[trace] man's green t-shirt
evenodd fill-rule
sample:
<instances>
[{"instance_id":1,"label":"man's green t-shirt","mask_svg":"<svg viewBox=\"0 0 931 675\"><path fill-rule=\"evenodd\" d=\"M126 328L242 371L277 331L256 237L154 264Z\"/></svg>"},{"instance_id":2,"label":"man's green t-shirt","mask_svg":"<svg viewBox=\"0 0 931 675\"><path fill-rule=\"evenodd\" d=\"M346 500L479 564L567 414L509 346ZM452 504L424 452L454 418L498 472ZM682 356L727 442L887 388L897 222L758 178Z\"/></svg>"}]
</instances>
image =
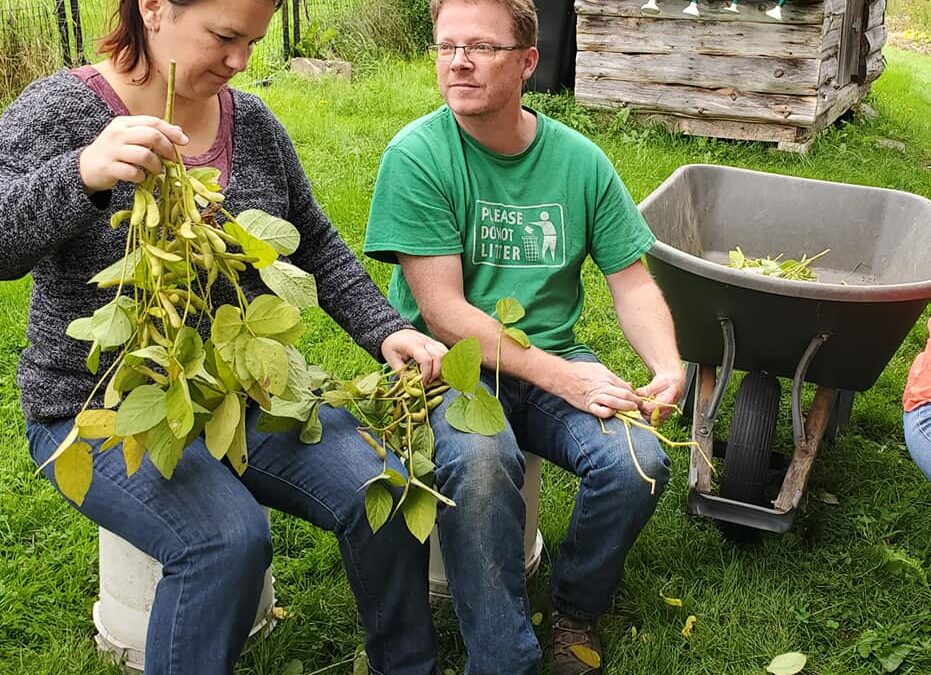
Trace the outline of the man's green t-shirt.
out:
<instances>
[{"instance_id":1,"label":"man's green t-shirt","mask_svg":"<svg viewBox=\"0 0 931 675\"><path fill-rule=\"evenodd\" d=\"M497 300L511 295L519 300L528 314L518 325L537 347L562 356L588 350L575 338L574 327L583 307L582 265L589 254L604 274L616 272L635 262L656 241L608 158L593 142L562 124L537 112L537 134L529 147L519 155L507 156L488 151L461 129L447 106L411 123L396 135L383 155L372 202L364 249L372 258L396 264L396 253L422 256L461 255L466 300L493 317ZM394 269L389 290L389 301L421 330L427 329L399 265Z\"/></svg>"}]
</instances>

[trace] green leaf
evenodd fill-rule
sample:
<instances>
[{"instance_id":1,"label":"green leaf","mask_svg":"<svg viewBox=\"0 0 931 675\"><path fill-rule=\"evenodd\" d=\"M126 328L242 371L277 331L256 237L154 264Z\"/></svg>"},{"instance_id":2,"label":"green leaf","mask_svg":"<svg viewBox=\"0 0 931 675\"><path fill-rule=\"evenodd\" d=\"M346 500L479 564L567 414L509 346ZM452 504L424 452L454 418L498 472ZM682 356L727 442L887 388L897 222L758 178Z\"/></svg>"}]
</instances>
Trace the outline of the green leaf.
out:
<instances>
[{"instance_id":1,"label":"green leaf","mask_svg":"<svg viewBox=\"0 0 931 675\"><path fill-rule=\"evenodd\" d=\"M478 385L481 371L482 352L478 339L469 337L458 342L443 356L441 370L444 381L452 387L464 393L473 393Z\"/></svg>"},{"instance_id":2,"label":"green leaf","mask_svg":"<svg viewBox=\"0 0 931 675\"><path fill-rule=\"evenodd\" d=\"M303 663L300 659L293 659L287 662L280 673L280 675L303 675L304 672Z\"/></svg>"},{"instance_id":3,"label":"green leaf","mask_svg":"<svg viewBox=\"0 0 931 675\"><path fill-rule=\"evenodd\" d=\"M165 479L171 479L176 466L182 455L185 444L185 439L176 437L171 430L167 420L162 420L158 425L148 431L146 435L146 444L150 460Z\"/></svg>"},{"instance_id":4,"label":"green leaf","mask_svg":"<svg viewBox=\"0 0 931 675\"><path fill-rule=\"evenodd\" d=\"M146 431L154 427L166 418L166 411L165 392L156 385L141 385L131 391L121 405L117 413L115 428L117 436L129 436Z\"/></svg>"},{"instance_id":5,"label":"green leaf","mask_svg":"<svg viewBox=\"0 0 931 675\"><path fill-rule=\"evenodd\" d=\"M268 289L287 302L300 309L314 308L318 306L317 292L315 279L312 275L289 263L279 260L259 270L260 277Z\"/></svg>"},{"instance_id":6,"label":"green leaf","mask_svg":"<svg viewBox=\"0 0 931 675\"><path fill-rule=\"evenodd\" d=\"M180 377L173 381L165 394L165 416L168 421L168 427L176 438L185 439L194 424L194 407L191 403L191 393L188 389L187 381L184 377Z\"/></svg>"},{"instance_id":7,"label":"green leaf","mask_svg":"<svg viewBox=\"0 0 931 675\"><path fill-rule=\"evenodd\" d=\"M50 464L58 459L79 437L79 429L75 424L66 436L59 444L54 452L38 467L37 472L40 471Z\"/></svg>"},{"instance_id":8,"label":"green leaf","mask_svg":"<svg viewBox=\"0 0 931 675\"><path fill-rule=\"evenodd\" d=\"M111 377L107 383L104 396L104 407L110 409L114 408L119 404L122 399L122 395L115 387L115 378Z\"/></svg>"},{"instance_id":9,"label":"green leaf","mask_svg":"<svg viewBox=\"0 0 931 675\"><path fill-rule=\"evenodd\" d=\"M805 654L798 652L788 652L775 657L765 669L773 675L794 675L804 669L807 659Z\"/></svg>"},{"instance_id":10,"label":"green leaf","mask_svg":"<svg viewBox=\"0 0 931 675\"><path fill-rule=\"evenodd\" d=\"M203 340L197 330L189 326L183 326L179 331L175 339L175 357L184 367L185 374L189 378L194 377L201 368L205 359Z\"/></svg>"},{"instance_id":11,"label":"green leaf","mask_svg":"<svg viewBox=\"0 0 931 675\"><path fill-rule=\"evenodd\" d=\"M370 396L374 394L381 380L382 376L381 372L377 371L363 376L357 377L352 383L359 395L366 397Z\"/></svg>"},{"instance_id":12,"label":"green leaf","mask_svg":"<svg viewBox=\"0 0 931 675\"><path fill-rule=\"evenodd\" d=\"M276 416L263 412L260 415L256 424L256 430L267 433L282 433L292 431L298 427L300 420L290 417L282 417Z\"/></svg>"},{"instance_id":13,"label":"green leaf","mask_svg":"<svg viewBox=\"0 0 931 675\"><path fill-rule=\"evenodd\" d=\"M289 222L257 209L249 209L237 215L236 222L248 233L272 246L277 253L284 255L290 255L296 251L300 243L300 235L296 227Z\"/></svg>"},{"instance_id":14,"label":"green leaf","mask_svg":"<svg viewBox=\"0 0 931 675\"><path fill-rule=\"evenodd\" d=\"M419 452L414 452L412 456L413 470L414 475L421 478L433 472L435 468L435 464L425 456Z\"/></svg>"},{"instance_id":15,"label":"green leaf","mask_svg":"<svg viewBox=\"0 0 931 675\"><path fill-rule=\"evenodd\" d=\"M140 249L133 249L128 256L123 257L99 272L86 283L91 284L103 284L107 286L114 286L119 284L121 280L125 283L133 280L134 271L139 260Z\"/></svg>"},{"instance_id":16,"label":"green leaf","mask_svg":"<svg viewBox=\"0 0 931 675\"><path fill-rule=\"evenodd\" d=\"M241 410L240 421L236 426L233 440L227 453L227 457L231 465L240 477L245 471L248 466L248 452L246 444L245 421L245 404L243 401Z\"/></svg>"},{"instance_id":17,"label":"green leaf","mask_svg":"<svg viewBox=\"0 0 931 675\"><path fill-rule=\"evenodd\" d=\"M911 647L907 645L897 645L889 651L877 654L877 657L885 671L890 673L895 671L901 666L905 659L911 651Z\"/></svg>"},{"instance_id":18,"label":"green leaf","mask_svg":"<svg viewBox=\"0 0 931 675\"><path fill-rule=\"evenodd\" d=\"M205 442L208 450L213 457L220 460L227 454L240 421L241 408L240 397L234 393L228 393L205 425Z\"/></svg>"},{"instance_id":19,"label":"green leaf","mask_svg":"<svg viewBox=\"0 0 931 675\"><path fill-rule=\"evenodd\" d=\"M255 237L234 221L226 221L223 226L224 231L238 241L245 255L257 258L257 260L251 264L257 269L264 267L272 263L277 259L278 255L273 246Z\"/></svg>"},{"instance_id":20,"label":"green leaf","mask_svg":"<svg viewBox=\"0 0 931 675\"><path fill-rule=\"evenodd\" d=\"M308 445L312 445L317 443L321 440L323 432L322 424L319 420L319 404L312 406L310 414L302 429L300 436L301 442Z\"/></svg>"},{"instance_id":21,"label":"green leaf","mask_svg":"<svg viewBox=\"0 0 931 675\"><path fill-rule=\"evenodd\" d=\"M420 453L425 459L429 460L433 458L435 445L435 435L431 427L425 424L415 427L412 434L411 449L416 453Z\"/></svg>"},{"instance_id":22,"label":"green leaf","mask_svg":"<svg viewBox=\"0 0 931 675\"><path fill-rule=\"evenodd\" d=\"M389 485L396 487L403 487L407 484L407 480L402 474L395 470L390 468L385 470L384 475L387 476L387 481Z\"/></svg>"},{"instance_id":23,"label":"green leaf","mask_svg":"<svg viewBox=\"0 0 931 675\"><path fill-rule=\"evenodd\" d=\"M437 499L429 492L412 485L400 507L409 530L421 543L425 543L435 525L437 506Z\"/></svg>"},{"instance_id":24,"label":"green leaf","mask_svg":"<svg viewBox=\"0 0 931 675\"><path fill-rule=\"evenodd\" d=\"M81 442L70 444L55 461L54 472L56 484L63 495L79 506L83 504L84 499L93 479L93 468L92 449L89 444Z\"/></svg>"},{"instance_id":25,"label":"green leaf","mask_svg":"<svg viewBox=\"0 0 931 675\"><path fill-rule=\"evenodd\" d=\"M140 468L144 458L145 451L145 447L144 443L139 441L137 436L124 437L122 443L122 449L128 477L130 477Z\"/></svg>"},{"instance_id":26,"label":"green leaf","mask_svg":"<svg viewBox=\"0 0 931 675\"><path fill-rule=\"evenodd\" d=\"M528 350L531 346L531 342L528 336L523 330L513 327L507 327L503 329L504 334L512 340L524 348Z\"/></svg>"},{"instance_id":27,"label":"green leaf","mask_svg":"<svg viewBox=\"0 0 931 675\"><path fill-rule=\"evenodd\" d=\"M245 322L249 329L259 336L270 336L285 332L295 327L300 321L300 312L296 307L273 295L265 294L257 297L251 302L246 311Z\"/></svg>"},{"instance_id":28,"label":"green leaf","mask_svg":"<svg viewBox=\"0 0 931 675\"><path fill-rule=\"evenodd\" d=\"M151 361L159 366L163 368L167 367L169 362L170 358L166 349L159 345L150 345L150 346L130 352L127 356L126 360L127 364L131 366L143 364L147 360Z\"/></svg>"},{"instance_id":29,"label":"green leaf","mask_svg":"<svg viewBox=\"0 0 931 675\"><path fill-rule=\"evenodd\" d=\"M307 419L312 407L318 403L310 397L293 401L276 397L272 399L272 405L267 411L271 416L279 418L287 418L298 421L304 421Z\"/></svg>"},{"instance_id":30,"label":"green leaf","mask_svg":"<svg viewBox=\"0 0 931 675\"><path fill-rule=\"evenodd\" d=\"M257 337L250 340L246 352L246 365L250 373L259 385L263 389L274 395L281 395L287 387L289 371L289 362L286 347L271 339L262 337Z\"/></svg>"},{"instance_id":31,"label":"green leaf","mask_svg":"<svg viewBox=\"0 0 931 675\"><path fill-rule=\"evenodd\" d=\"M368 486L366 490L365 499L366 513L372 532L377 532L388 519L391 513L393 506L393 499L389 490L379 482L374 482Z\"/></svg>"},{"instance_id":32,"label":"green leaf","mask_svg":"<svg viewBox=\"0 0 931 675\"><path fill-rule=\"evenodd\" d=\"M239 310L231 305L223 305L216 310L211 331L211 340L216 347L221 347L235 340L239 335L243 328L242 318Z\"/></svg>"},{"instance_id":33,"label":"green leaf","mask_svg":"<svg viewBox=\"0 0 931 675\"><path fill-rule=\"evenodd\" d=\"M498 300L496 304L496 312L499 321L503 324L511 324L517 322L525 316L525 310L519 301L513 297L506 297Z\"/></svg>"},{"instance_id":34,"label":"green leaf","mask_svg":"<svg viewBox=\"0 0 931 675\"><path fill-rule=\"evenodd\" d=\"M468 397L464 395L459 395L446 410L445 417L448 423L454 428L465 433L471 433L472 431L468 423L466 416L470 401Z\"/></svg>"},{"instance_id":35,"label":"green leaf","mask_svg":"<svg viewBox=\"0 0 931 675\"><path fill-rule=\"evenodd\" d=\"M115 427L116 413L111 410L84 410L77 415L75 419L75 424L78 428L80 437L87 439L93 439L108 438L116 434Z\"/></svg>"},{"instance_id":36,"label":"green leaf","mask_svg":"<svg viewBox=\"0 0 931 675\"><path fill-rule=\"evenodd\" d=\"M370 664L369 659L363 645L358 645L353 661L353 668L352 675L369 675L370 671Z\"/></svg>"},{"instance_id":37,"label":"green leaf","mask_svg":"<svg viewBox=\"0 0 931 675\"><path fill-rule=\"evenodd\" d=\"M76 340L91 341L95 340L93 329L92 317L82 317L71 321L66 329L66 335Z\"/></svg>"},{"instance_id":38,"label":"green leaf","mask_svg":"<svg viewBox=\"0 0 931 675\"><path fill-rule=\"evenodd\" d=\"M95 341L93 344L86 360L86 366L89 372L95 375L97 374L99 367L101 348L99 343Z\"/></svg>"},{"instance_id":39,"label":"green leaf","mask_svg":"<svg viewBox=\"0 0 931 675\"><path fill-rule=\"evenodd\" d=\"M92 318L92 324L93 336L102 348L108 348L122 345L132 337L133 331L132 321L123 307L117 302L113 301L95 311Z\"/></svg>"},{"instance_id":40,"label":"green leaf","mask_svg":"<svg viewBox=\"0 0 931 675\"><path fill-rule=\"evenodd\" d=\"M506 421L503 409L499 401L484 388L479 388L475 393L475 397L470 400L465 412L465 419L471 431L482 435L491 436L503 431L506 427Z\"/></svg>"}]
</instances>

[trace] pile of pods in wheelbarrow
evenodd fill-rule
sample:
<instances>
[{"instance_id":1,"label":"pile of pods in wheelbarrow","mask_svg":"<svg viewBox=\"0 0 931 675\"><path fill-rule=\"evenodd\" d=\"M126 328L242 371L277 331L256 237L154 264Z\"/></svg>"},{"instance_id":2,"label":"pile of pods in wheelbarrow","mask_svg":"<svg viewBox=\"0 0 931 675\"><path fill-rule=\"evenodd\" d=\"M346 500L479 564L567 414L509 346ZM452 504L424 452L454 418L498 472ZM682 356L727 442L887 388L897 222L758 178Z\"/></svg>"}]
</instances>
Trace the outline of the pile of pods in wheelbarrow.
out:
<instances>
[{"instance_id":1,"label":"pile of pods in wheelbarrow","mask_svg":"<svg viewBox=\"0 0 931 675\"><path fill-rule=\"evenodd\" d=\"M804 179L719 166L691 165L681 167L640 204L640 210L659 240L647 255L649 268L665 295L675 320L678 345L688 367L689 392L685 407L692 413L692 450L689 475L688 512L721 520L725 530L738 534L761 530L783 532L791 526L823 435L832 436L847 424L855 392L870 389L931 298L931 200L905 192ZM727 268L728 251L738 246L749 256L781 255L793 259L830 249L815 265L818 281L793 281ZM791 406L795 451L775 499L766 489L781 391L777 376L792 379ZM747 371L736 396L718 495L712 492L710 468L702 456L714 456L714 428L724 393L735 370ZM802 410L802 383L818 385L809 410Z\"/></svg>"}]
</instances>

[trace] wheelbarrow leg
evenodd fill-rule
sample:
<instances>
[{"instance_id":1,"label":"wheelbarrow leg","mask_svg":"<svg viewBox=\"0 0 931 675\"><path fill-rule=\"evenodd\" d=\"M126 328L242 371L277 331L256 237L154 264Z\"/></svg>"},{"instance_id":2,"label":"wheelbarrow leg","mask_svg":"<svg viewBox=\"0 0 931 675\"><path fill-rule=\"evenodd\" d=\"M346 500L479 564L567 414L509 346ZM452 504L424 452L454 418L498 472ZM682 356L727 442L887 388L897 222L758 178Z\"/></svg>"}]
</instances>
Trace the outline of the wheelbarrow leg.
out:
<instances>
[{"instance_id":1,"label":"wheelbarrow leg","mask_svg":"<svg viewBox=\"0 0 931 675\"><path fill-rule=\"evenodd\" d=\"M797 367L794 375L791 402L795 451L790 465L773 508L778 512L788 513L797 507L805 490L818 447L829 421L835 397L835 389L819 385L807 417L803 418L801 398L802 386L809 366L820 348L830 338L826 333L813 338Z\"/></svg>"}]
</instances>

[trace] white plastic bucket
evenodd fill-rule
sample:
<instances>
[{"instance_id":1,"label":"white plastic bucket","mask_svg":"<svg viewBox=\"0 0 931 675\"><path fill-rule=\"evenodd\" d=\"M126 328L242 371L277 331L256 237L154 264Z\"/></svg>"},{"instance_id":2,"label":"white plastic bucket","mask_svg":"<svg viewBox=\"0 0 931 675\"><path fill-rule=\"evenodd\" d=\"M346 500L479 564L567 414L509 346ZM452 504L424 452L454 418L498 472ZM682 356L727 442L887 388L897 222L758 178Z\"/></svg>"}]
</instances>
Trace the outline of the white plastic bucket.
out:
<instances>
[{"instance_id":1,"label":"white plastic bucket","mask_svg":"<svg viewBox=\"0 0 931 675\"><path fill-rule=\"evenodd\" d=\"M525 475L523 487L521 491L526 507L526 514L524 536L524 548L525 572L528 577L535 573L539 565L543 546L543 540L538 528L539 504L542 470L542 461L539 456L525 453ZM435 599L447 599L451 597L449 590L439 542L438 530L434 528L430 538L430 559L429 576L430 594Z\"/></svg>"},{"instance_id":2,"label":"white plastic bucket","mask_svg":"<svg viewBox=\"0 0 931 675\"><path fill-rule=\"evenodd\" d=\"M123 539L103 528L99 528L99 559L100 595L93 608L93 620L98 633L95 638L99 650L121 665L127 673L143 673L147 626L157 584L162 577L161 565ZM265 573L264 585L250 637L267 635L274 626L273 608L275 603L272 571L270 566Z\"/></svg>"}]
</instances>

